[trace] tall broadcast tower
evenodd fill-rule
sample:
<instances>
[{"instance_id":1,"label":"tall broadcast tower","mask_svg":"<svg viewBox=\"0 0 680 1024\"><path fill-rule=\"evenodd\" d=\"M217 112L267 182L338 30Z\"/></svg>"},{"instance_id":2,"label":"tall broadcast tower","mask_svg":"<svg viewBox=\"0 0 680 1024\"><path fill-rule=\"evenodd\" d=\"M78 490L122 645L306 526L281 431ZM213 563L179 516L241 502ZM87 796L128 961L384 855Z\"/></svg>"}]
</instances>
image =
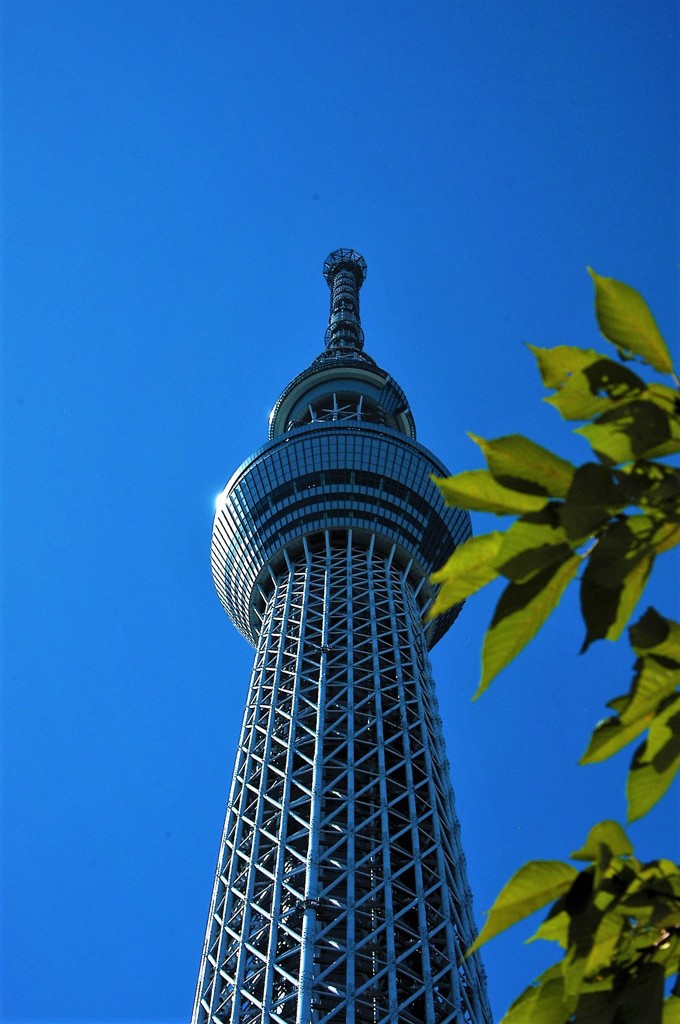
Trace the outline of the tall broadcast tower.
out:
<instances>
[{"instance_id":1,"label":"tall broadcast tower","mask_svg":"<svg viewBox=\"0 0 680 1024\"><path fill-rule=\"evenodd\" d=\"M429 577L471 533L468 513L447 508L430 475L448 475L444 466L415 439L415 424L404 393L392 377L364 353L358 294L366 275L366 261L353 250L339 249L327 258L323 272L332 294L324 351L285 388L270 414L269 441L240 466L218 500L212 539L212 571L218 594L231 620L256 649L214 884L191 1024L407 1024L491 1024L484 975L477 957L463 957L476 934L428 652L454 621L456 609L425 626L422 615L433 595Z\"/></svg>"}]
</instances>

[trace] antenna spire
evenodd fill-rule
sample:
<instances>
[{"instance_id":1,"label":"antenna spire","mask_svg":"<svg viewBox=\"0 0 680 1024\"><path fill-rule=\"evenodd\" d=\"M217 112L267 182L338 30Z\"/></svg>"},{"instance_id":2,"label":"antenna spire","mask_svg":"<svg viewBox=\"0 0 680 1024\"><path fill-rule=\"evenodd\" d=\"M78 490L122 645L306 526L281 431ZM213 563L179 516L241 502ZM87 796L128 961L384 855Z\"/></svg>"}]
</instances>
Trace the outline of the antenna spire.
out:
<instances>
[{"instance_id":1,"label":"antenna spire","mask_svg":"<svg viewBox=\"0 0 680 1024\"><path fill-rule=\"evenodd\" d=\"M352 249L341 248L331 253L324 262L323 273L331 291L329 322L325 337L326 349L341 350L361 350L365 341L360 320L359 291L366 277L367 265L363 257Z\"/></svg>"}]
</instances>

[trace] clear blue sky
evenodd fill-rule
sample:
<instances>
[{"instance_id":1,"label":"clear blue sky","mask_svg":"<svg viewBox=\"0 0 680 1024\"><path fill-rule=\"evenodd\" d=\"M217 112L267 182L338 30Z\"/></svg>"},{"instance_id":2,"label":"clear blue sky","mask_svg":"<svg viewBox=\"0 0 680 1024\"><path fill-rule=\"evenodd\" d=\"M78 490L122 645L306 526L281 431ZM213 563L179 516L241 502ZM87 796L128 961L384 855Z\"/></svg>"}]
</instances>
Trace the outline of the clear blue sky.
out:
<instances>
[{"instance_id":1,"label":"clear blue sky","mask_svg":"<svg viewBox=\"0 0 680 1024\"><path fill-rule=\"evenodd\" d=\"M222 611L209 576L209 543L214 498L238 464L265 440L267 413L285 384L321 350L329 302L321 262L337 246L354 246L369 262L361 306L368 350L408 392L421 439L455 471L482 464L465 430L487 437L522 431L578 460L587 453L548 406L523 342L597 344L586 263L641 289L672 344L677 343L677 15L674 0L374 2L124 2L7 0L4 18L4 689L4 1024L181 1024L189 1016L251 654ZM605 700L628 689L631 656L602 643L580 659L574 595L536 643L474 706L480 643L495 595L471 601L433 659L478 920L512 871L529 858L566 858L597 819L625 816L623 789L628 753L603 767L575 767ZM546 944L523 947L521 930L486 947L490 993L496 1016L554 954ZM662 807L630 830L643 858L678 855L678 786ZM661 568L646 600L671 615L678 604L672 568Z\"/></svg>"}]
</instances>

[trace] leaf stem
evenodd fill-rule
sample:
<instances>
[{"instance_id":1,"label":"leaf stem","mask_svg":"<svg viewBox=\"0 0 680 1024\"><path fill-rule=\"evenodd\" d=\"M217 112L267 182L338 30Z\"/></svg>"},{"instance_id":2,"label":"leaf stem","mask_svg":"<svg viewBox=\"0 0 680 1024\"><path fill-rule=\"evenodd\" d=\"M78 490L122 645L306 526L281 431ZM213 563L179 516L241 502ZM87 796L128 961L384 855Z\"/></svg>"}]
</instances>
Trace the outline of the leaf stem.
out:
<instances>
[{"instance_id":1,"label":"leaf stem","mask_svg":"<svg viewBox=\"0 0 680 1024\"><path fill-rule=\"evenodd\" d=\"M592 538L592 541L589 547L584 550L580 555L581 559L584 561L588 558L598 543L600 539L600 533Z\"/></svg>"}]
</instances>

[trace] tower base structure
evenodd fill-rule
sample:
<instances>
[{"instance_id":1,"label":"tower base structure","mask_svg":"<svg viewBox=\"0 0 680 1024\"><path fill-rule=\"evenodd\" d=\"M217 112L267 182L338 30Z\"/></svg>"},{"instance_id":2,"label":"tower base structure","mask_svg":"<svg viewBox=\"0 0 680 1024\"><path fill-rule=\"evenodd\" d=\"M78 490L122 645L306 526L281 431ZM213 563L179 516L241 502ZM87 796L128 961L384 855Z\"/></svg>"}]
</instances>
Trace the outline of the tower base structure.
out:
<instances>
[{"instance_id":1,"label":"tower base structure","mask_svg":"<svg viewBox=\"0 0 680 1024\"><path fill-rule=\"evenodd\" d=\"M195 1024L275 1022L282 1024L398 1024L480 1024L491 1020L478 958L463 957L475 926L422 620L415 588L395 559L396 549L327 531L303 542L300 553L277 576L265 608L240 740L214 890L193 1020Z\"/></svg>"}]
</instances>

